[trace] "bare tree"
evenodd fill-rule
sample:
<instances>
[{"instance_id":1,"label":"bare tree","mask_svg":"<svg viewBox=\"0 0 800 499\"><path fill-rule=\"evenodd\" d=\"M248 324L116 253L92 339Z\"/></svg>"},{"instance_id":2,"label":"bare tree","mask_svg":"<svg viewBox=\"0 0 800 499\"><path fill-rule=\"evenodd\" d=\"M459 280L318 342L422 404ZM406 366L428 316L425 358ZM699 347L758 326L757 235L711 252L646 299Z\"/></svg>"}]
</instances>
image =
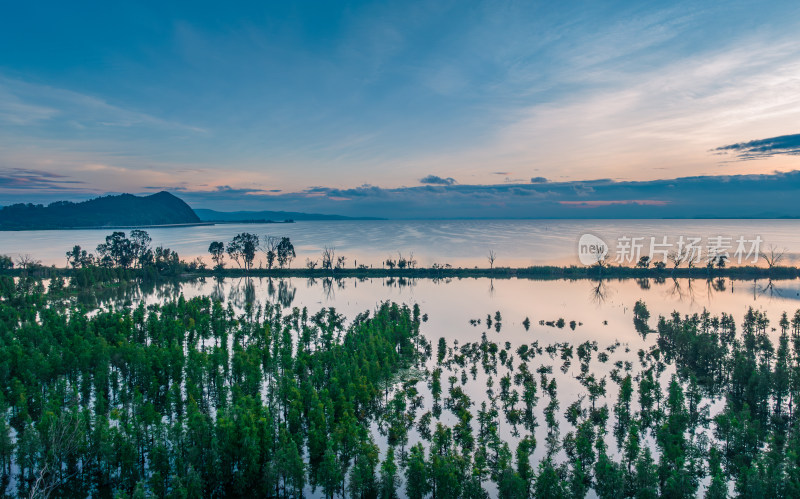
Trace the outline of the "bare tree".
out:
<instances>
[{"instance_id":1,"label":"bare tree","mask_svg":"<svg viewBox=\"0 0 800 499\"><path fill-rule=\"evenodd\" d=\"M766 251L758 253L765 260L767 264L769 269L771 269L779 264L784 257L786 251L786 247L782 250L778 250L776 246L770 245Z\"/></svg>"},{"instance_id":2,"label":"bare tree","mask_svg":"<svg viewBox=\"0 0 800 499\"><path fill-rule=\"evenodd\" d=\"M273 266L277 256L277 249L280 242L280 238L273 236L264 236L263 242L261 246L261 250L265 253L267 259L267 263L268 269L271 269Z\"/></svg>"},{"instance_id":3,"label":"bare tree","mask_svg":"<svg viewBox=\"0 0 800 499\"><path fill-rule=\"evenodd\" d=\"M17 267L26 270L30 268L41 264L41 260L36 260L29 254L19 254L16 263Z\"/></svg>"},{"instance_id":4,"label":"bare tree","mask_svg":"<svg viewBox=\"0 0 800 499\"><path fill-rule=\"evenodd\" d=\"M595 266L602 269L608 266L607 258L609 253L600 249L597 249L592 256L595 262L594 265Z\"/></svg>"},{"instance_id":5,"label":"bare tree","mask_svg":"<svg viewBox=\"0 0 800 499\"><path fill-rule=\"evenodd\" d=\"M490 264L490 269L493 269L493 265L496 259L496 254L494 250L490 249L487 257Z\"/></svg>"},{"instance_id":6,"label":"bare tree","mask_svg":"<svg viewBox=\"0 0 800 499\"><path fill-rule=\"evenodd\" d=\"M322 253L322 258L321 265L322 269L329 270L333 269L335 262L335 248L325 246Z\"/></svg>"},{"instance_id":7,"label":"bare tree","mask_svg":"<svg viewBox=\"0 0 800 499\"><path fill-rule=\"evenodd\" d=\"M674 269L678 268L687 258L686 250L682 249L681 250L671 251L668 253L667 257L672 264Z\"/></svg>"}]
</instances>

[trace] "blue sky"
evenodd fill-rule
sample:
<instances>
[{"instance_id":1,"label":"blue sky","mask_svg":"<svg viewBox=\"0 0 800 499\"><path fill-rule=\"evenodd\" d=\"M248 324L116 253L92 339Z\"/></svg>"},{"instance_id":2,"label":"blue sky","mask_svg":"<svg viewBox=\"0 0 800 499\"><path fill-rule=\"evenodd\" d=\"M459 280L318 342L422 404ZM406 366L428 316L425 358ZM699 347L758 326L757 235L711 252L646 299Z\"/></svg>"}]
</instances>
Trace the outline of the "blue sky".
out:
<instances>
[{"instance_id":1,"label":"blue sky","mask_svg":"<svg viewBox=\"0 0 800 499\"><path fill-rule=\"evenodd\" d=\"M72 2L18 2L5 6L0 22L0 203L80 199L110 192L145 193L165 189L187 198L193 206L221 209L296 209L305 203L325 212L352 212L363 208L341 192L413 192L420 206L444 207L423 198L431 185L458 190L529 184L534 177L578 185L594 179L641 182L702 175L768 174L800 169L800 3L786 1L764 2L420 2L238 2L232 5L215 2ZM476 200L464 195L447 203L447 210L466 213ZM383 205L384 215L402 215L402 209ZM531 212L525 204L509 216ZM430 178L445 179L446 183L421 183Z\"/></svg>"}]
</instances>

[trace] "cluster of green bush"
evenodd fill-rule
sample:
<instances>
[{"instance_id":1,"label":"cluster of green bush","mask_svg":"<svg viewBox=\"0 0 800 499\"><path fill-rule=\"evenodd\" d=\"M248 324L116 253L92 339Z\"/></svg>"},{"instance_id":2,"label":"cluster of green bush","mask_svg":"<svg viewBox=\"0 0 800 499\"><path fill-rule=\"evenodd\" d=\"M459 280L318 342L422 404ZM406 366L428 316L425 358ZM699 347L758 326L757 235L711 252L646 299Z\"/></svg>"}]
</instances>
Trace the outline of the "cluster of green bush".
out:
<instances>
[{"instance_id":1,"label":"cluster of green bush","mask_svg":"<svg viewBox=\"0 0 800 499\"><path fill-rule=\"evenodd\" d=\"M373 314L362 313L350 324L332 308L311 315L304 308L282 316L280 307L250 307L242 316L205 297L119 311L101 310L93 314L49 297L40 282L0 276L0 487L8 494L37 497L118 497L133 496L180 497L223 496L298 497L308 485L329 495L377 488L381 484L369 468L379 454L369 427L384 407L383 398L398 370L414 366L426 349L419 332L419 310L384 302Z\"/></svg>"}]
</instances>

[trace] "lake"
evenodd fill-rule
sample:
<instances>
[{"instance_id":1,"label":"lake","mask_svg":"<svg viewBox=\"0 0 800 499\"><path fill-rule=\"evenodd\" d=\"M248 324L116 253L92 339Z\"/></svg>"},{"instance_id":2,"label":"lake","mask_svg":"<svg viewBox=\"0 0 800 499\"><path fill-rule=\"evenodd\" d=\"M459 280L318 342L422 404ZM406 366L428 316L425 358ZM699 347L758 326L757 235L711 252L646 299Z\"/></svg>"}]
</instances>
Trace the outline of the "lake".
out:
<instances>
[{"instance_id":1,"label":"lake","mask_svg":"<svg viewBox=\"0 0 800 499\"><path fill-rule=\"evenodd\" d=\"M562 438L575 427L566 419L567 407L579 400L588 405L580 363L573 353L580 345L592 345L591 373L608 385L597 405L613 408L619 393L614 371L628 372L638 380L647 367L639 353L652 352L658 334L642 334L633 326L633 306L641 299L651 311L649 326L654 328L659 318L677 311L681 316L708 311L713 315L732 314L740 335L742 319L751 307L764 313L770 322L766 334L776 343L778 321L784 311L791 317L800 306L800 280L663 279L591 280L549 280L469 278L442 279L334 279L206 278L110 291L114 306L163 303L173 298L211 295L240 313L250 304L277 303L287 312L294 307L307 307L310 313L332 306L350 322L361 312L372 311L385 300L418 305L427 318L420 330L434 349L417 386L423 404L409 416L414 423L408 434L409 444L423 440L417 427L424 415L440 404L432 397L430 374L440 369L445 395L449 388L460 387L471 398L472 428L477 433L478 412L482 403L501 405L498 434L514 450L520 440L518 429L510 422L500 394L502 378L513 379L525 363L540 385L535 415L538 425L532 433L538 444L531 458L534 465L545 457L548 429L545 423L548 398L541 386L545 378L557 382L559 407L554 416ZM760 221L617 221L467 220L461 221L382 221L302 222L284 225L226 225L179 228L149 229L154 245L162 244L179 252L184 259L203 255L211 240L229 241L239 231L291 237L298 254L295 266L318 255L322 247L333 246L348 258L348 266L357 263L378 266L388 257L414 255L420 266L449 263L454 266L487 266L486 255L491 248L499 255L495 265L578 264L577 245L581 234L591 233L610 243L624 237L662 240L695 237L760 238L764 244L787 249L786 263L796 263L800 247L799 222L778 220ZM48 264L64 265L64 252L75 244L92 249L111 231L107 230L0 232L0 254L30 254ZM459 353L487 344L512 360L489 368L458 364ZM725 401L717 394L705 394L701 402L712 417L722 411ZM383 456L387 448L386 434L375 420L370 427ZM453 428L457 421L444 402L445 409L433 420ZM676 368L668 363L655 381L665 388ZM619 459L620 453L611 430L604 437L609 453ZM536 355L523 361L519 348L539 349ZM486 481L483 485L493 498L498 493L494 482ZM642 439L646 446L657 449L652 433ZM304 491L308 497L321 497L320 489ZM555 456L560 463L567 460L563 448ZM438 345L446 347L442 360L437 360ZM513 397L522 392L520 387L511 385ZM699 429L704 437L711 437L711 429ZM708 483L708 476L702 480L700 493ZM401 392L396 384L389 396Z\"/></svg>"},{"instance_id":2,"label":"lake","mask_svg":"<svg viewBox=\"0 0 800 499\"><path fill-rule=\"evenodd\" d=\"M794 220L388 220L384 221L308 221L289 224L228 224L209 226L147 229L155 246L162 245L178 252L187 261L199 256L210 262L207 250L211 241L230 241L236 233L249 232L262 236L289 236L298 254L293 266L303 266L307 258L318 259L324 246L336 248L337 255L347 256L347 266L365 265L378 267L389 257L396 258L399 251L406 257L413 255L419 266L428 267L435 263L457 267L488 267L487 254L491 248L497 255L496 266L521 267L550 264L565 265L578 264L578 239L585 233L597 235L612 248L612 259L620 237L641 238L642 254L647 254L652 238L660 244L666 236L669 243L676 244L679 238L701 238L704 246L719 235L728 240L732 256L739 237L751 241L760 236L762 250L770 245L786 252L783 263L797 264L800 253L800 221ZM0 254L15 256L28 254L48 265L64 265L66 251L76 244L91 251L111 233L110 229L0 232Z\"/></svg>"}]
</instances>

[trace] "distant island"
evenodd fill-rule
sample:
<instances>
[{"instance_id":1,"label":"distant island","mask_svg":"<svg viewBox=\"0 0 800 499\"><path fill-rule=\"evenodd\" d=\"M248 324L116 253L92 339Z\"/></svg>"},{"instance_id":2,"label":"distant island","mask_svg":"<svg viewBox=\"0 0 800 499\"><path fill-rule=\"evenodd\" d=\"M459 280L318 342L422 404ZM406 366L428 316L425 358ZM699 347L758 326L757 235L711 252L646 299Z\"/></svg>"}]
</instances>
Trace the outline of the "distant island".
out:
<instances>
[{"instance_id":1,"label":"distant island","mask_svg":"<svg viewBox=\"0 0 800 499\"><path fill-rule=\"evenodd\" d=\"M324 220L380 220L380 218L361 217L277 211L246 211L224 212L207 209L193 209L183 200L168 192L163 191L155 194L144 196L125 194L104 196L81 202L57 201L46 206L41 204L21 203L0 208L0 230L42 230L96 228L164 227L242 223L267 223Z\"/></svg>"},{"instance_id":2,"label":"distant island","mask_svg":"<svg viewBox=\"0 0 800 499\"><path fill-rule=\"evenodd\" d=\"M314 221L327 220L331 221L346 220L383 220L382 218L372 217L350 217L338 215L318 214L297 212L275 211L245 211L223 212L207 209L195 209L194 211L200 219L205 222L218 222L223 223L263 221Z\"/></svg>"},{"instance_id":3,"label":"distant island","mask_svg":"<svg viewBox=\"0 0 800 499\"><path fill-rule=\"evenodd\" d=\"M179 198L167 192L163 191L149 196L137 196L130 194L113 195L101 197L82 202L58 201L45 206L40 204L17 204L6 206L0 210L0 230L31 230L54 229L95 228L194 225L203 223L189 205Z\"/></svg>"}]
</instances>

